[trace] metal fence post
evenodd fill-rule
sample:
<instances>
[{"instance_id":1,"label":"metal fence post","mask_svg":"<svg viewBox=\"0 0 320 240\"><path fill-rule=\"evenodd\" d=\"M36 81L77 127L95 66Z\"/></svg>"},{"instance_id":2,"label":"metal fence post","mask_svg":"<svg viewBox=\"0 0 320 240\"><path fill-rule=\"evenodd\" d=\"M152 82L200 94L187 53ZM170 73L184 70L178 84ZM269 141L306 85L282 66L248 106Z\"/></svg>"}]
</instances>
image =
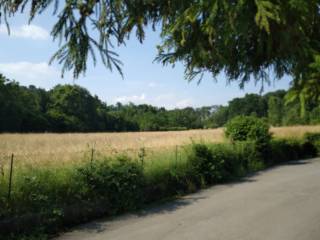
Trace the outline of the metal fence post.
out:
<instances>
[{"instance_id":1,"label":"metal fence post","mask_svg":"<svg viewBox=\"0 0 320 240\"><path fill-rule=\"evenodd\" d=\"M91 153L91 158L90 163L91 161L91 166L92 168L94 157L94 148L92 148Z\"/></svg>"},{"instance_id":2,"label":"metal fence post","mask_svg":"<svg viewBox=\"0 0 320 240\"><path fill-rule=\"evenodd\" d=\"M13 152L11 156L10 170L9 179L8 194L8 201L9 201L11 197L12 185L13 168L14 155Z\"/></svg>"},{"instance_id":3,"label":"metal fence post","mask_svg":"<svg viewBox=\"0 0 320 240\"><path fill-rule=\"evenodd\" d=\"M176 145L175 150L175 166L177 169L178 161L178 145Z\"/></svg>"}]
</instances>

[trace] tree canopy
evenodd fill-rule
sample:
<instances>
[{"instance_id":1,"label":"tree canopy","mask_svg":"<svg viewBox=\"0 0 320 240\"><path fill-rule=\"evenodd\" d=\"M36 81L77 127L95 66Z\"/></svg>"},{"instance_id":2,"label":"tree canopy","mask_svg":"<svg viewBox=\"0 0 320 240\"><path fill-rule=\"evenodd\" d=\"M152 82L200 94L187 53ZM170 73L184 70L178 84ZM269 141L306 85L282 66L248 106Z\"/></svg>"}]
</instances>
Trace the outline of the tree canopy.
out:
<instances>
[{"instance_id":1,"label":"tree canopy","mask_svg":"<svg viewBox=\"0 0 320 240\"><path fill-rule=\"evenodd\" d=\"M225 106L215 105L196 108L188 107L181 109L168 110L162 107L157 107L145 104L137 105L132 103L124 104L108 105L96 96L91 95L89 91L77 85L58 85L48 91L33 86L25 87L7 79L0 73L0 118L0 132L91 132L110 131L114 132L125 131L145 131L178 130L221 127L230 120L239 115L254 116L264 119L274 126L301 124L320 124L320 105L315 101L309 101L305 106L305 114L301 116L301 107L298 98L285 106L285 96L287 91L281 90L263 95L248 94L240 98L234 98Z\"/></svg>"},{"instance_id":2,"label":"tree canopy","mask_svg":"<svg viewBox=\"0 0 320 240\"><path fill-rule=\"evenodd\" d=\"M173 64L181 60L185 65L186 78L192 79L206 72L210 72L215 77L222 72L226 73L228 81L239 81L241 87L252 78L263 83L270 81L268 77L270 72L274 72L276 77L280 78L286 74L292 75L294 84L293 95L297 96L297 92L302 93L303 97L319 98L320 22L320 0L290 0L286 1L274 0L146 0L69 0L62 1L54 0L20 0L8 1L0 0L0 11L2 21L8 22L9 18L21 11L28 11L31 21L39 14L52 6L58 19L51 32L54 39L59 39L61 43L60 48L52 58L62 64L62 72L72 70L75 78L86 71L88 57L91 56L96 61L95 52L100 55L103 63L110 69L115 67L121 74L121 63L114 49L114 45L125 44L126 40L134 31L139 41L144 41L146 26L150 25L161 30L161 40L159 44L156 59L164 64Z\"/></svg>"}]
</instances>

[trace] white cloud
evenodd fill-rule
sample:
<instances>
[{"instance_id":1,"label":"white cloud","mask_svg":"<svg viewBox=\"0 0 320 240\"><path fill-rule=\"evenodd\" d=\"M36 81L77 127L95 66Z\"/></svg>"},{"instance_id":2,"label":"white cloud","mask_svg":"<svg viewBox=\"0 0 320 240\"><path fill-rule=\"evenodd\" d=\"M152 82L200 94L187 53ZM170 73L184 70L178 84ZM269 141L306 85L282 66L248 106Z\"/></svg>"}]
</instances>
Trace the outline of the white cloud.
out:
<instances>
[{"instance_id":1,"label":"white cloud","mask_svg":"<svg viewBox=\"0 0 320 240\"><path fill-rule=\"evenodd\" d=\"M185 99L181 100L176 103L176 107L179 108L184 108L189 107L193 105L193 103L192 99Z\"/></svg>"},{"instance_id":2,"label":"white cloud","mask_svg":"<svg viewBox=\"0 0 320 240\"><path fill-rule=\"evenodd\" d=\"M138 103L138 104L144 102L146 100L146 96L143 92L141 95L124 96L121 96L114 99L114 102L129 103L129 102Z\"/></svg>"},{"instance_id":3,"label":"white cloud","mask_svg":"<svg viewBox=\"0 0 320 240\"><path fill-rule=\"evenodd\" d=\"M0 63L0 72L10 79L16 80L23 85L30 85L32 84L40 87L49 88L55 85L60 78L60 72L56 69L54 67L50 66L45 62L35 63L23 61L22 62Z\"/></svg>"},{"instance_id":4,"label":"white cloud","mask_svg":"<svg viewBox=\"0 0 320 240\"><path fill-rule=\"evenodd\" d=\"M188 107L190 106L194 106L194 102L193 99L189 98L182 99L176 95L171 93L166 93L168 94L161 94L152 99L151 103L154 105L159 106L163 106L167 108L167 109L182 108Z\"/></svg>"},{"instance_id":5,"label":"white cloud","mask_svg":"<svg viewBox=\"0 0 320 240\"><path fill-rule=\"evenodd\" d=\"M10 36L18 38L22 38L36 40L47 40L49 37L49 32L45 29L39 26L35 25L23 25L19 27L11 27L10 30ZM0 34L6 34L7 36L8 32L7 27L4 25L0 25Z\"/></svg>"}]
</instances>

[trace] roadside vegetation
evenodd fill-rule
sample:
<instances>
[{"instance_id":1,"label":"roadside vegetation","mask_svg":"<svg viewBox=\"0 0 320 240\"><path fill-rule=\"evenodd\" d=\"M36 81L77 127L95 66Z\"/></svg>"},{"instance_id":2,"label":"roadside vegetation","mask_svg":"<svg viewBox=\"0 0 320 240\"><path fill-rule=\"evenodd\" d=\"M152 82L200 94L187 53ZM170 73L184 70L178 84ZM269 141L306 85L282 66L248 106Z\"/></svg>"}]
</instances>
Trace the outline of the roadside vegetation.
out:
<instances>
[{"instance_id":1,"label":"roadside vegetation","mask_svg":"<svg viewBox=\"0 0 320 240\"><path fill-rule=\"evenodd\" d=\"M110 216L137 209L154 202L193 192L212 185L236 180L248 174L283 162L313 157L317 155L319 150L320 134L311 133L300 139L273 139L269 130L269 126L263 120L253 117L246 117L242 116L234 119L228 123L225 132L228 139L225 143L207 143L198 141L179 148L179 151L155 155L153 161L146 161L143 148L137 157L119 154L112 157L102 156L93 159L89 157L85 160L76 164L54 165L49 167L45 165L23 165L15 167L10 198L8 196L8 167L4 168L0 177L0 205L5 207L0 208L0 231L4 239L10 236L14 238L17 234L30 234L39 233L44 238L49 234L55 233L67 227L88 221L97 217Z\"/></svg>"}]
</instances>

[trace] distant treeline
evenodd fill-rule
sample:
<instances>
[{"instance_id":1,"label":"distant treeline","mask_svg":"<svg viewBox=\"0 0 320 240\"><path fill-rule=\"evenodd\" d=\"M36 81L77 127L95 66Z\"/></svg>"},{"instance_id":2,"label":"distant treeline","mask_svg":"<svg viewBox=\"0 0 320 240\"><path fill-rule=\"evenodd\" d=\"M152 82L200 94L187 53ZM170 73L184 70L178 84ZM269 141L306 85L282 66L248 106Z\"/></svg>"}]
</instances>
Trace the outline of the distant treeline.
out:
<instances>
[{"instance_id":1,"label":"distant treeline","mask_svg":"<svg viewBox=\"0 0 320 240\"><path fill-rule=\"evenodd\" d=\"M297 99L288 101L287 91L283 90L278 90L278 91L266 93L265 95L251 94L247 94L241 98L235 98L229 102L227 106L217 106L208 120L210 127L219 127L224 125L229 120L239 115L252 116L256 116L265 119L270 125L275 126L301 125L318 124L320 123L320 107L319 102L308 102Z\"/></svg>"},{"instance_id":2,"label":"distant treeline","mask_svg":"<svg viewBox=\"0 0 320 240\"><path fill-rule=\"evenodd\" d=\"M147 131L178 130L221 127L230 119L238 115L252 115L265 118L272 125L315 124L320 122L320 106L315 103L307 103L302 111L300 101L296 101L286 106L284 98L286 91L281 90L263 95L249 94L242 98L236 98L230 101L228 106L213 106L197 108L188 107L183 109L168 110L145 104L135 105L131 103L124 105L120 103L113 105L108 105L100 100L97 96L93 96L85 89L76 85L59 85L48 91L34 86L24 87L13 81L10 81L0 74L0 132L88 132L111 131Z\"/></svg>"}]
</instances>

